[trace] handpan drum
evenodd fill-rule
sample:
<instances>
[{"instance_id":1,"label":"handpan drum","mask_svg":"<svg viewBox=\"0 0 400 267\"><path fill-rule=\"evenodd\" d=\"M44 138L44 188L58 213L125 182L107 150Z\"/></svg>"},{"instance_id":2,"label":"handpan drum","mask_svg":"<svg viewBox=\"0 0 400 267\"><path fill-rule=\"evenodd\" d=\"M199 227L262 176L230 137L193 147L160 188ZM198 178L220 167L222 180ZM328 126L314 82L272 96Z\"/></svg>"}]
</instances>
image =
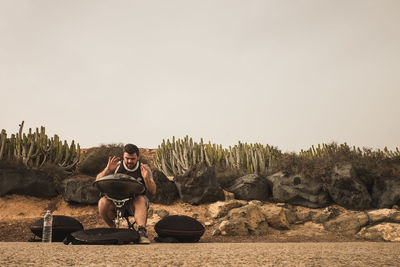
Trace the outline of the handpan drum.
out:
<instances>
[{"instance_id":1,"label":"handpan drum","mask_svg":"<svg viewBox=\"0 0 400 267\"><path fill-rule=\"evenodd\" d=\"M125 174L121 174L117 174L109 175L101 178L93 183L98 190L103 193L107 196L111 198L121 200L135 196L135 195L143 193L145 189L144 185L133 177Z\"/></svg>"}]
</instances>

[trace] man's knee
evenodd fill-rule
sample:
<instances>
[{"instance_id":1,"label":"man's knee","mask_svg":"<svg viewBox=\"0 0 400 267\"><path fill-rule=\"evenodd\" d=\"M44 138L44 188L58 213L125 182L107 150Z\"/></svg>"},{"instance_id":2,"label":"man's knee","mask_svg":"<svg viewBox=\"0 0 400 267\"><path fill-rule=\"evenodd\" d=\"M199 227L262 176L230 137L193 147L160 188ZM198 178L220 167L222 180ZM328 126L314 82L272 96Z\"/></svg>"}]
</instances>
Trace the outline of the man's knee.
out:
<instances>
[{"instance_id":1,"label":"man's knee","mask_svg":"<svg viewBox=\"0 0 400 267\"><path fill-rule=\"evenodd\" d=\"M98 208L100 212L107 211L113 209L113 203L105 197L103 197L99 200L98 204Z\"/></svg>"}]
</instances>

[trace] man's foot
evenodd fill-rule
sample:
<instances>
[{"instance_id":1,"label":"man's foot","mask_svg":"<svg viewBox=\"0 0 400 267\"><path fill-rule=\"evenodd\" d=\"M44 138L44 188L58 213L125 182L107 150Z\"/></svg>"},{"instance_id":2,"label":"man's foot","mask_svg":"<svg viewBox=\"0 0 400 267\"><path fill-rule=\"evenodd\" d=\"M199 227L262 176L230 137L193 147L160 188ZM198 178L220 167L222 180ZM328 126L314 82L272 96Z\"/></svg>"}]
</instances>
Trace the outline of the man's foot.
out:
<instances>
[{"instance_id":1,"label":"man's foot","mask_svg":"<svg viewBox=\"0 0 400 267\"><path fill-rule=\"evenodd\" d=\"M141 226L139 226L138 228L139 238L140 236L139 240L139 244L149 244L151 243L148 237L147 238L147 233L146 228L145 228Z\"/></svg>"}]
</instances>

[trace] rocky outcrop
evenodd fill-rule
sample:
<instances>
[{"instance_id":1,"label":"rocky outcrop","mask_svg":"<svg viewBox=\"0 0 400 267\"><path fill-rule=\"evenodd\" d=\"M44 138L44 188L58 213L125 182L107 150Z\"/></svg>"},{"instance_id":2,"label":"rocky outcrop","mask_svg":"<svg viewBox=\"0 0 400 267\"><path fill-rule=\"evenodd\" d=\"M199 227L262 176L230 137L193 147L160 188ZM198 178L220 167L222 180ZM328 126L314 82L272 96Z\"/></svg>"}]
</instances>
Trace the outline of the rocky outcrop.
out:
<instances>
[{"instance_id":1,"label":"rocky outcrop","mask_svg":"<svg viewBox=\"0 0 400 267\"><path fill-rule=\"evenodd\" d=\"M178 190L174 182L169 180L161 171L155 170L154 170L153 174L153 178L155 182L157 187L155 195L148 195L149 199L151 202L160 204L169 205L179 199L179 195Z\"/></svg>"},{"instance_id":2,"label":"rocky outcrop","mask_svg":"<svg viewBox=\"0 0 400 267\"><path fill-rule=\"evenodd\" d=\"M359 180L357 178L351 164L344 164L339 166L335 166L331 179L327 187L329 194L334 202L338 204L347 209L358 210L364 210L370 208L372 204L372 200L370 195L365 185Z\"/></svg>"},{"instance_id":3,"label":"rocky outcrop","mask_svg":"<svg viewBox=\"0 0 400 267\"><path fill-rule=\"evenodd\" d=\"M323 224L326 230L339 233L346 235L353 235L359 232L362 227L368 224L369 220L368 215L364 212L352 212L341 216L340 216L334 219L328 221Z\"/></svg>"},{"instance_id":4,"label":"rocky outcrop","mask_svg":"<svg viewBox=\"0 0 400 267\"><path fill-rule=\"evenodd\" d=\"M0 196L3 196L7 194L17 194L37 197L40 198L50 198L54 197L58 195L57 186L54 178L43 172L38 170L29 169L21 168L6 168L4 169L0 169Z\"/></svg>"},{"instance_id":5,"label":"rocky outcrop","mask_svg":"<svg viewBox=\"0 0 400 267\"><path fill-rule=\"evenodd\" d=\"M265 178L260 176L256 174L251 174L235 179L233 184L227 188L227 191L232 192L235 196L236 199L245 200L267 200L270 196L270 190L268 182Z\"/></svg>"},{"instance_id":6,"label":"rocky outcrop","mask_svg":"<svg viewBox=\"0 0 400 267\"><path fill-rule=\"evenodd\" d=\"M400 177L395 178L377 177L375 181L372 191L372 198L377 208L392 208L393 205L400 205Z\"/></svg>"},{"instance_id":7,"label":"rocky outcrop","mask_svg":"<svg viewBox=\"0 0 400 267\"><path fill-rule=\"evenodd\" d=\"M93 185L94 180L95 182L95 177L85 176L76 176L65 180L63 183L64 190L62 194L65 201L71 203L87 204L90 205L97 204L100 197L100 193L98 189Z\"/></svg>"},{"instance_id":8,"label":"rocky outcrop","mask_svg":"<svg viewBox=\"0 0 400 267\"><path fill-rule=\"evenodd\" d=\"M294 222L294 214L292 214L290 210L286 208L278 206L272 203L267 203L261 206L261 208L262 212L270 226L274 227L276 229L289 229L290 227L290 221Z\"/></svg>"},{"instance_id":9,"label":"rocky outcrop","mask_svg":"<svg viewBox=\"0 0 400 267\"><path fill-rule=\"evenodd\" d=\"M193 205L197 205L205 203L210 203L222 200L226 199L225 198L222 188L218 185L215 174L214 168L206 166L205 164L199 164L195 165L184 175L175 177L174 181L177 187L181 200L185 202Z\"/></svg>"},{"instance_id":10,"label":"rocky outcrop","mask_svg":"<svg viewBox=\"0 0 400 267\"><path fill-rule=\"evenodd\" d=\"M367 240L374 241L395 241L399 242L400 240L400 224L398 223L393 223L385 222L383 223L363 228L357 235L357 236Z\"/></svg>"},{"instance_id":11,"label":"rocky outcrop","mask_svg":"<svg viewBox=\"0 0 400 267\"><path fill-rule=\"evenodd\" d=\"M223 217L227 215L227 214L231 209L240 207L246 205L247 203L246 201L234 200L231 200L227 201L220 201L210 204L207 208L207 216L212 218L215 219Z\"/></svg>"},{"instance_id":12,"label":"rocky outcrop","mask_svg":"<svg viewBox=\"0 0 400 267\"><path fill-rule=\"evenodd\" d=\"M260 208L256 205L252 204L248 204L248 205L230 210L227 216L220 220L217 231L222 235L246 235L250 234L257 235L262 235L268 233L268 224L264 215Z\"/></svg>"},{"instance_id":13,"label":"rocky outcrop","mask_svg":"<svg viewBox=\"0 0 400 267\"><path fill-rule=\"evenodd\" d=\"M298 174L289 176L283 172L279 172L267 177L267 180L273 184L272 194L274 199L278 202L284 202L289 203L293 205L299 205L311 208L315 208L324 207L329 204L329 198L328 194L324 190L322 181L318 179L315 179Z\"/></svg>"},{"instance_id":14,"label":"rocky outcrop","mask_svg":"<svg viewBox=\"0 0 400 267\"><path fill-rule=\"evenodd\" d=\"M367 214L369 218L369 222L372 224L378 223L381 222L393 222L400 223L400 212L399 210L391 209L378 209L380 210L376 210L368 211Z\"/></svg>"},{"instance_id":15,"label":"rocky outcrop","mask_svg":"<svg viewBox=\"0 0 400 267\"><path fill-rule=\"evenodd\" d=\"M333 205L322 209L313 209L300 206L294 206L281 203L276 204L257 201L252 201L248 202L235 200L237 201L222 201L209 205L206 214L213 222L208 221L206 225L214 226L213 235L236 236L259 235L265 235L278 232L282 234L299 229L304 229L304 236L317 236L325 233L332 233L338 236L357 239L363 239L377 241L399 241L399 235L396 231L400 232L400 210L391 209L371 210L367 212L360 212L347 210L337 205Z\"/></svg>"}]
</instances>

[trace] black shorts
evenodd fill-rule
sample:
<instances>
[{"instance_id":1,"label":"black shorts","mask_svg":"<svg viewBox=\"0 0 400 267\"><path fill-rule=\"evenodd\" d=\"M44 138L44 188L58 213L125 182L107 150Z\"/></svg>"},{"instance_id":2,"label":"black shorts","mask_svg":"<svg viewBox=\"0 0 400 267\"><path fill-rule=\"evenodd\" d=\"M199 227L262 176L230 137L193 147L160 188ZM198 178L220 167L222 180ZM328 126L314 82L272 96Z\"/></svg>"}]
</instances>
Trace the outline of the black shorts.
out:
<instances>
[{"instance_id":1,"label":"black shorts","mask_svg":"<svg viewBox=\"0 0 400 267\"><path fill-rule=\"evenodd\" d=\"M129 216L134 216L134 211L133 204L134 198L131 199L124 204L124 208L126 212L127 212ZM147 196L145 195L140 195L143 196L145 198L146 204L146 208L148 211L149 207L149 200Z\"/></svg>"}]
</instances>

